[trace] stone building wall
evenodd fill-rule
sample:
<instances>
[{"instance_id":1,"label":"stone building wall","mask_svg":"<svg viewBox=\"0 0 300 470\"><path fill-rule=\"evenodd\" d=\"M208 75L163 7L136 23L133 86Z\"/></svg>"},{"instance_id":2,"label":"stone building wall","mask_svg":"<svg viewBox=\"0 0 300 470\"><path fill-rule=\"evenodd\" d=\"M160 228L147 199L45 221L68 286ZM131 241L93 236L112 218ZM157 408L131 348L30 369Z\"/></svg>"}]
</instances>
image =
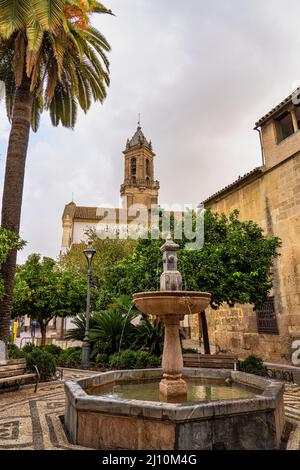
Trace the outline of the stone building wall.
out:
<instances>
[{"instance_id":1,"label":"stone building wall","mask_svg":"<svg viewBox=\"0 0 300 470\"><path fill-rule=\"evenodd\" d=\"M237 208L240 212L240 220L253 220L263 227L266 235L275 235L282 239L281 257L274 263L274 293L279 335L257 334L256 315L251 306L245 306L237 305L233 310L225 305L217 311L208 311L207 315L209 326L210 337L220 351L236 353L243 357L253 353L260 355L266 360L278 361L289 363L291 359L291 343L295 337L300 337L300 245L299 241L300 225L300 152L292 157L265 171L253 181L245 181L239 186L222 193L208 202L205 206L214 212L228 214ZM191 330L194 339L198 339L197 326L197 319L193 317Z\"/></svg>"}]
</instances>

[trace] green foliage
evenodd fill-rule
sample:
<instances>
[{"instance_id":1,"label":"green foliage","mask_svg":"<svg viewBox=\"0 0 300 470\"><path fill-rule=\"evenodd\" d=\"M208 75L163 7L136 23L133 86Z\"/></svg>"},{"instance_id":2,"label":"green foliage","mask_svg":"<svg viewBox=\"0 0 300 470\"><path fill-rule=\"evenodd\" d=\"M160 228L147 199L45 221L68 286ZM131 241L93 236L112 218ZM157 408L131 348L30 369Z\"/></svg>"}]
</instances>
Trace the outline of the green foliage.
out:
<instances>
[{"instance_id":1,"label":"green foliage","mask_svg":"<svg viewBox=\"0 0 300 470\"><path fill-rule=\"evenodd\" d=\"M10 344L9 342L8 347L8 355L9 359L17 359L25 357L25 352L17 347L15 344Z\"/></svg>"},{"instance_id":2,"label":"green foliage","mask_svg":"<svg viewBox=\"0 0 300 470\"><path fill-rule=\"evenodd\" d=\"M199 289L212 292L212 306L215 308L225 301L232 305L236 303L247 303L260 304L264 302L272 285L272 279L271 270L274 259L278 254L278 248L282 245L277 237L264 237L263 230L253 221L242 222L237 219L239 214L236 210L229 216L214 214L209 210L205 214L205 242L202 250L181 250L180 258L188 288L192 290Z\"/></svg>"},{"instance_id":3,"label":"green foliage","mask_svg":"<svg viewBox=\"0 0 300 470\"><path fill-rule=\"evenodd\" d=\"M78 316L71 320L75 327L71 329L66 332L65 338L68 340L72 340L83 341L85 334L85 328L86 318L85 313L79 313ZM92 328L94 324L94 318L93 313L90 318L90 328Z\"/></svg>"},{"instance_id":4,"label":"green foliage","mask_svg":"<svg viewBox=\"0 0 300 470\"><path fill-rule=\"evenodd\" d=\"M39 348L34 348L33 351L26 354L27 366L28 370L35 371L33 366L36 365L39 371L41 376L41 380L47 380L53 377L55 373L56 369L56 362L54 357L50 353Z\"/></svg>"},{"instance_id":5,"label":"green foliage","mask_svg":"<svg viewBox=\"0 0 300 470\"><path fill-rule=\"evenodd\" d=\"M27 344L22 348L22 352L24 352L26 354L33 351L34 348L35 350L35 348L34 344Z\"/></svg>"},{"instance_id":6,"label":"green foliage","mask_svg":"<svg viewBox=\"0 0 300 470\"><path fill-rule=\"evenodd\" d=\"M45 257L43 258L37 254L32 254L28 258L25 264L17 267L13 297L13 315L16 316L27 314L30 318L38 321L43 332L51 319L58 316L64 317L77 315L84 308L85 302L86 289L85 280L79 277L73 272L59 269L56 263L53 259Z\"/></svg>"},{"instance_id":7,"label":"green foliage","mask_svg":"<svg viewBox=\"0 0 300 470\"><path fill-rule=\"evenodd\" d=\"M69 367L73 367L78 366L81 364L81 348L77 347L71 347L66 349L61 351L61 352L57 358L57 362L59 366Z\"/></svg>"},{"instance_id":8,"label":"green foliage","mask_svg":"<svg viewBox=\"0 0 300 470\"><path fill-rule=\"evenodd\" d=\"M135 328L131 321L140 313L133 309L129 298L125 296L121 296L108 305L107 310L103 310L99 312L93 312L90 319L90 339L92 347L91 358L96 357L98 353L109 355L119 351L120 347L128 347L133 343ZM76 328L70 329L66 335L67 339L80 340L84 340L85 330L85 314L81 314L73 320Z\"/></svg>"},{"instance_id":9,"label":"green foliage","mask_svg":"<svg viewBox=\"0 0 300 470\"><path fill-rule=\"evenodd\" d=\"M117 305L112 305L110 310L104 310L94 314L93 318L94 324L90 331L90 339L93 345L93 354L98 353L104 353L110 355L120 350L120 348L129 347L132 343L134 339L135 328L131 321L136 317L137 313L135 310L129 312L123 311Z\"/></svg>"},{"instance_id":10,"label":"green foliage","mask_svg":"<svg viewBox=\"0 0 300 470\"><path fill-rule=\"evenodd\" d=\"M182 348L182 353L185 354L199 354L198 350L193 348Z\"/></svg>"},{"instance_id":11,"label":"green foliage","mask_svg":"<svg viewBox=\"0 0 300 470\"><path fill-rule=\"evenodd\" d=\"M151 368L155 368L160 366L160 360L159 358L144 351L134 351L129 349L121 352L113 354L109 359L109 364L111 368L124 369L136 369Z\"/></svg>"},{"instance_id":12,"label":"green foliage","mask_svg":"<svg viewBox=\"0 0 300 470\"><path fill-rule=\"evenodd\" d=\"M252 221L244 222L238 221L238 210L228 216L215 214L207 209L204 219L204 244L202 249L189 249L185 247L186 239L175 241L181 246L178 253L179 267L184 279L184 287L188 290L200 290L212 293L212 307L216 308L225 301L232 305L236 303L247 303L260 304L264 302L272 285L272 277L271 270L274 259L278 256L278 250L281 244L279 239L275 237L265 237L261 228ZM129 258L109 267L102 283L102 296L115 296L123 294L130 296L135 292L144 291L159 290L159 277L162 270L160 247L164 240L150 240L140 239L133 253Z\"/></svg>"},{"instance_id":13,"label":"green foliage","mask_svg":"<svg viewBox=\"0 0 300 470\"><path fill-rule=\"evenodd\" d=\"M43 350L55 356L59 356L63 350L62 348L56 345L52 344L44 346Z\"/></svg>"},{"instance_id":14,"label":"green foliage","mask_svg":"<svg viewBox=\"0 0 300 470\"><path fill-rule=\"evenodd\" d=\"M161 356L163 351L164 333L164 328L162 324L159 320L152 320L149 316L143 315L142 319L136 327L135 334L135 340L133 346L134 349L141 349L149 352L149 353L159 357Z\"/></svg>"},{"instance_id":15,"label":"green foliage","mask_svg":"<svg viewBox=\"0 0 300 470\"><path fill-rule=\"evenodd\" d=\"M30 80L33 101L31 125L35 132L38 128L41 114L45 108L49 110L52 124L56 126L60 123L64 126L73 128L76 121L78 106L85 112L90 108L92 100L103 102L106 96L106 89L109 84L109 64L106 53L111 49L104 36L95 28L91 26L90 20L91 14L111 14L111 12L100 3L93 0L80 1L74 0L0 0L0 79L5 83L7 115L11 122L14 98L25 74Z\"/></svg>"},{"instance_id":16,"label":"green foliage","mask_svg":"<svg viewBox=\"0 0 300 470\"><path fill-rule=\"evenodd\" d=\"M96 363L102 366L105 366L109 364L109 356L106 354L102 353L98 353L95 359Z\"/></svg>"},{"instance_id":17,"label":"green foliage","mask_svg":"<svg viewBox=\"0 0 300 470\"><path fill-rule=\"evenodd\" d=\"M0 227L0 269L7 259L10 252L14 250L19 250L23 248L26 243L18 237L15 233ZM2 277L0 277L0 299L2 299L4 295L4 286Z\"/></svg>"},{"instance_id":18,"label":"green foliage","mask_svg":"<svg viewBox=\"0 0 300 470\"><path fill-rule=\"evenodd\" d=\"M244 372L253 374L258 375L266 375L267 369L263 364L263 360L259 357L255 355L250 355L243 361L239 361L239 368Z\"/></svg>"},{"instance_id":19,"label":"green foliage","mask_svg":"<svg viewBox=\"0 0 300 470\"><path fill-rule=\"evenodd\" d=\"M132 254L137 243L135 240L103 239L99 239L95 231L90 230L87 234L92 241L96 253L93 259L93 279L97 289L91 289L91 303L92 309L98 311L107 308L107 305L111 303L116 296L110 294L112 292L105 291L102 286L106 276L107 271L111 268L112 265L117 265L122 262L127 260ZM86 260L82 253L85 248L85 244L80 245L75 245L65 254L61 258L60 263L63 269L70 270L77 273L80 276L86 276Z\"/></svg>"}]
</instances>

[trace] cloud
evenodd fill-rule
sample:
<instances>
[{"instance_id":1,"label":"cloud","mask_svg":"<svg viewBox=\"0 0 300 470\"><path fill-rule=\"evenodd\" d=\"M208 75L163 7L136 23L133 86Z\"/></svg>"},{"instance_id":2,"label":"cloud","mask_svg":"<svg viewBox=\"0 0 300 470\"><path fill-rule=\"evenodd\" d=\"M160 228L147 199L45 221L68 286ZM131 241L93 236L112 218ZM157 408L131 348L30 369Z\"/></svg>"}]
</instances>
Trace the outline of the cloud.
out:
<instances>
[{"instance_id":1,"label":"cloud","mask_svg":"<svg viewBox=\"0 0 300 470\"><path fill-rule=\"evenodd\" d=\"M111 62L111 86L104 106L94 105L87 115L80 113L75 131L52 128L45 114L39 133L31 138L28 156L22 218L22 234L29 244L19 258L22 262L29 253L35 251L55 257L59 253L61 234L61 217L64 205L70 201L74 192L75 203L85 205L117 205L119 201L119 187L123 178L123 151L127 138L132 136L135 131L138 113L142 115L142 126L147 138L151 139L156 153L156 177L161 183L160 199L162 203L196 204L261 163L259 139L252 126L258 119L290 93L296 80L300 78L298 29L300 6L297 0L252 0L248 2L237 0L188 0L184 2L177 0L106 0L106 4L115 12L115 17L98 17L95 23L112 45ZM0 105L0 167L3 178L5 150L9 128Z\"/></svg>"}]
</instances>

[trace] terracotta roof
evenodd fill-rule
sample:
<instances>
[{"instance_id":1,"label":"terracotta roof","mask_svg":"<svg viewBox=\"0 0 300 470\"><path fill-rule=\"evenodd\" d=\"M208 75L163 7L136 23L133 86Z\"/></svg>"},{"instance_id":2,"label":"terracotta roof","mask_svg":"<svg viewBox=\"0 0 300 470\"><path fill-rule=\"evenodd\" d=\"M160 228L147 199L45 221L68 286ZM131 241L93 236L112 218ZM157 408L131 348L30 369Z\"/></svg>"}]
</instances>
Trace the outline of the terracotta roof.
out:
<instances>
[{"instance_id":1,"label":"terracotta roof","mask_svg":"<svg viewBox=\"0 0 300 470\"><path fill-rule=\"evenodd\" d=\"M293 98L293 97L297 97L297 100L299 100L300 88L298 88L291 94L286 98L270 111L265 115L255 124L255 128L261 127L261 125L262 125L276 113L283 109L286 105L292 102Z\"/></svg>"},{"instance_id":2,"label":"terracotta roof","mask_svg":"<svg viewBox=\"0 0 300 470\"><path fill-rule=\"evenodd\" d=\"M119 223L119 221L122 223L127 220L129 223L133 221L139 217L139 213L133 216L128 216L126 220L127 213L126 209L114 208L105 208L89 207L77 206L75 212L74 216L74 220L80 220L100 221L104 219L109 223Z\"/></svg>"},{"instance_id":3,"label":"terracotta roof","mask_svg":"<svg viewBox=\"0 0 300 470\"><path fill-rule=\"evenodd\" d=\"M76 219L95 220L100 220L101 217L97 216L97 208L95 207L87 207L77 206L75 211L74 218Z\"/></svg>"},{"instance_id":4,"label":"terracotta roof","mask_svg":"<svg viewBox=\"0 0 300 470\"><path fill-rule=\"evenodd\" d=\"M255 179L264 173L262 167L256 167L256 168L242 176L239 176L239 178L229 185L225 187L211 196L205 200L204 199L203 204L207 203L220 196L224 194L228 191L230 190L238 187L243 183L247 182L248 178L250 180Z\"/></svg>"}]
</instances>

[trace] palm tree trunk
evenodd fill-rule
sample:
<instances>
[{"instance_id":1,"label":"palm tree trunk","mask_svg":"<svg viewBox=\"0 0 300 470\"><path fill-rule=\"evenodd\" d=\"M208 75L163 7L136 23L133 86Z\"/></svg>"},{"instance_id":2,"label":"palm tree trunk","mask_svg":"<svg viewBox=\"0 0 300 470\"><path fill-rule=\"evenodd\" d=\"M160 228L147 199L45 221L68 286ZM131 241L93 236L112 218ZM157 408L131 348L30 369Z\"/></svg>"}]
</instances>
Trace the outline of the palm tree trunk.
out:
<instances>
[{"instance_id":1,"label":"palm tree trunk","mask_svg":"<svg viewBox=\"0 0 300 470\"><path fill-rule=\"evenodd\" d=\"M13 115L7 154L5 175L2 204L2 217L1 226L18 234L19 234L25 169L26 158L30 131L30 126L33 97L30 91L30 80L24 75L23 80L20 86L17 90L14 103ZM2 268L2 273L5 289L5 296L0 302L0 340L7 342L9 335L9 328L11 313L13 284L16 266L16 262L17 252L12 250Z\"/></svg>"}]
</instances>

